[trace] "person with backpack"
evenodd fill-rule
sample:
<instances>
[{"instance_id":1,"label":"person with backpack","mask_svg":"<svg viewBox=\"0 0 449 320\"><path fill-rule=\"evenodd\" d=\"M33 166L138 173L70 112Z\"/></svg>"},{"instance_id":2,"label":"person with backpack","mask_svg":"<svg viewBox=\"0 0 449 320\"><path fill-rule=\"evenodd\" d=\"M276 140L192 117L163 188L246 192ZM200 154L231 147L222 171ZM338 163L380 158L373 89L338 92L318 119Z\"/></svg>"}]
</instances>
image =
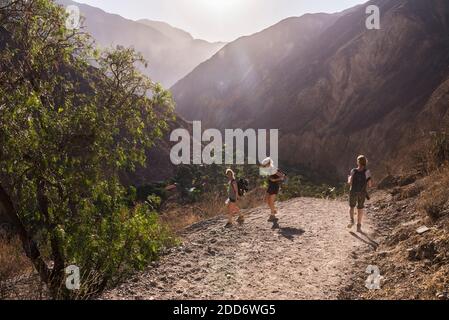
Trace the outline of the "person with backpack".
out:
<instances>
[{"instance_id":1,"label":"person with backpack","mask_svg":"<svg viewBox=\"0 0 449 320\"><path fill-rule=\"evenodd\" d=\"M367 167L368 161L366 157L361 154L357 159L357 163L358 167L351 170L350 174L348 178L348 183L350 186L350 193L349 197L350 209L350 223L347 228L352 228L355 223L355 208L357 207L358 211L358 215L357 232L362 232L362 225L364 214L365 204L365 200L369 198L367 189L371 187L373 182L370 170Z\"/></svg>"},{"instance_id":2,"label":"person with backpack","mask_svg":"<svg viewBox=\"0 0 449 320\"><path fill-rule=\"evenodd\" d=\"M233 218L235 215L240 213L240 209L237 204L237 202L239 199L239 189L237 181L235 175L234 171L230 169L226 170L226 175L228 179L228 198L226 202L227 213L228 217L228 221L225 227L229 228L233 226ZM244 217L240 214L237 221L240 225L244 223Z\"/></svg>"},{"instance_id":3,"label":"person with backpack","mask_svg":"<svg viewBox=\"0 0 449 320\"><path fill-rule=\"evenodd\" d=\"M286 179L286 175L278 169L274 167L273 161L271 158L267 158L263 160L260 166L263 171L265 172L268 177L268 188L266 193L265 200L271 211L270 218L269 216L268 222L278 222L277 215L277 210L275 204L277 195L279 194L281 185Z\"/></svg>"}]
</instances>

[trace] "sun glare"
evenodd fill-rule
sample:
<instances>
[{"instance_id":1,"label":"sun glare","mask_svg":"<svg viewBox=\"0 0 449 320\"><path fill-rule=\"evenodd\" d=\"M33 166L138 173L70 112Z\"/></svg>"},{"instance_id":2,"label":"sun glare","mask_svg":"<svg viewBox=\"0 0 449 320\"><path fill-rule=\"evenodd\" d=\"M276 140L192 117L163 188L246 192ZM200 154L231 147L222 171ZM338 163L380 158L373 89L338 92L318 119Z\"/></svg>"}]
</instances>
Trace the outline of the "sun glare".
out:
<instances>
[{"instance_id":1,"label":"sun glare","mask_svg":"<svg viewBox=\"0 0 449 320\"><path fill-rule=\"evenodd\" d=\"M199 3L201 7L207 9L205 10L216 12L214 13L227 12L234 9L239 6L240 3L241 5L242 0L200 0Z\"/></svg>"}]
</instances>

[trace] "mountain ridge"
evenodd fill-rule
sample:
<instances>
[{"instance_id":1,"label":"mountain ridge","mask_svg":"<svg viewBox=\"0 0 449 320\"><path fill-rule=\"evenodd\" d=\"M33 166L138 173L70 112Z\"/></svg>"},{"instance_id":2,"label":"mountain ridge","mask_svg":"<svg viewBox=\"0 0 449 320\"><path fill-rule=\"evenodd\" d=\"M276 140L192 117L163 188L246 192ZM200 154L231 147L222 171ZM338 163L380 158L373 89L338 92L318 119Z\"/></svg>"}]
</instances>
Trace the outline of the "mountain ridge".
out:
<instances>
[{"instance_id":1,"label":"mountain ridge","mask_svg":"<svg viewBox=\"0 0 449 320\"><path fill-rule=\"evenodd\" d=\"M117 14L109 13L99 8L69 0L56 0L56 3L64 6L71 5L77 5L80 9L81 15L85 17L84 23L87 30L99 46L104 48L112 46L121 45L127 47L134 47L138 52L142 53L144 57L149 63L149 67L141 70L154 81L162 83L165 87L169 87L191 71L199 64L209 58L224 45L221 43L211 43L206 41L194 39L188 41L184 40L181 41L179 35L181 31L186 32L180 29L172 27L166 24L162 30L161 24L155 24L151 25L125 18Z\"/></svg>"},{"instance_id":2,"label":"mountain ridge","mask_svg":"<svg viewBox=\"0 0 449 320\"><path fill-rule=\"evenodd\" d=\"M300 37L281 24L281 33L274 32L275 28L229 44L172 87L178 112L188 120L202 120L206 127L227 128L281 128L280 145L281 162L288 166L304 167L331 176L342 178L352 166L356 154L366 153L375 164L396 157L417 139L418 128L428 128L415 119L422 112L432 94L449 75L449 51L447 37L449 30L449 4L439 0L433 0L423 3L417 0L376 0L336 15L301 17L286 23L293 30L301 30ZM366 15L365 6L378 5L381 11L381 30L368 30L365 26ZM260 45L278 41L279 45L275 49Z\"/></svg>"}]
</instances>

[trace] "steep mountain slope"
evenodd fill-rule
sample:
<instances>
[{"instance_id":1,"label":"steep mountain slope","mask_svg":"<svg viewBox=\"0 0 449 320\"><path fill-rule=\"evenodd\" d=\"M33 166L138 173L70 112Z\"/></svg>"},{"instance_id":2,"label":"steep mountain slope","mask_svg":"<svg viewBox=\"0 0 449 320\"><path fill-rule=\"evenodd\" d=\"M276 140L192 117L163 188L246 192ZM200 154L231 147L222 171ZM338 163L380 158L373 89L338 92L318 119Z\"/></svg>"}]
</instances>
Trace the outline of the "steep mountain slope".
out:
<instances>
[{"instance_id":1,"label":"steep mountain slope","mask_svg":"<svg viewBox=\"0 0 449 320\"><path fill-rule=\"evenodd\" d=\"M147 19L143 19L136 21L138 22L146 25L158 31L168 37L174 40L178 41L182 41L189 42L194 40L192 36L187 32L181 29L173 27L167 23L160 21L155 21Z\"/></svg>"},{"instance_id":2,"label":"steep mountain slope","mask_svg":"<svg viewBox=\"0 0 449 320\"><path fill-rule=\"evenodd\" d=\"M396 155L415 141L426 130L433 129L448 110L448 102L441 98L447 95L447 85L443 85L449 75L449 2L441 0L376 0L337 15L310 15L289 19L256 35L238 40L226 46L210 60L202 64L173 87L177 110L189 120L204 120L209 127L228 128L281 128L280 151L281 161L285 164L310 168L330 176L343 176L351 166L356 153L367 153L374 163ZM368 30L365 26L366 17L365 7L373 3L381 8L381 30Z\"/></svg>"},{"instance_id":3,"label":"steep mountain slope","mask_svg":"<svg viewBox=\"0 0 449 320\"><path fill-rule=\"evenodd\" d=\"M143 71L154 80L162 83L165 87L169 87L188 73L201 63L209 58L221 48L225 43L210 43L206 41L193 39L188 33L172 27L167 24L144 20L140 22L129 20L117 15L107 13L100 9L68 0L56 0L56 2L65 5L77 5L80 9L81 14L85 19L86 31L90 33L100 47L108 47L117 45L130 46L141 52L149 63L149 68Z\"/></svg>"}]
</instances>

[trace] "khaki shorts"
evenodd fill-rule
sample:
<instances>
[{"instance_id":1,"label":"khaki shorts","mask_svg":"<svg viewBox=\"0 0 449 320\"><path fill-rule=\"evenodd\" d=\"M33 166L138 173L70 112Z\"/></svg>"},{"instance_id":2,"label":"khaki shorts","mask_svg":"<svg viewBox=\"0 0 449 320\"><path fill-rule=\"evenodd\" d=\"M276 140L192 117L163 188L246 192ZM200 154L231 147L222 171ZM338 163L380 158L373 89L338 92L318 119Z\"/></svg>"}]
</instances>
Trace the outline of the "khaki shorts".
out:
<instances>
[{"instance_id":1,"label":"khaki shorts","mask_svg":"<svg viewBox=\"0 0 449 320\"><path fill-rule=\"evenodd\" d=\"M350 207L353 208L357 207L357 209L363 209L365 208L365 204L366 196L367 196L366 192L355 192L353 193L351 192L349 197Z\"/></svg>"}]
</instances>

